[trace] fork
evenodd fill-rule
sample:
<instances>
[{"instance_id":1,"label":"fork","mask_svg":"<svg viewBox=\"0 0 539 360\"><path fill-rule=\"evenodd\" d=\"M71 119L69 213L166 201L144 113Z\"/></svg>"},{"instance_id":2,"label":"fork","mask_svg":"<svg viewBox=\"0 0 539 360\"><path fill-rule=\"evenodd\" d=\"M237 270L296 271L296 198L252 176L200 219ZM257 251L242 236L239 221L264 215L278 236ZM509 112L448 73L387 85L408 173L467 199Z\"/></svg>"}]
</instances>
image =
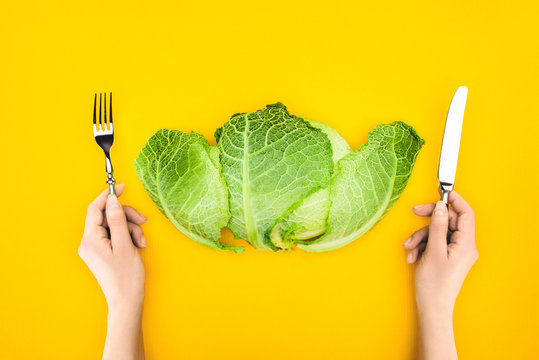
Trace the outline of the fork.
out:
<instances>
[{"instance_id":1,"label":"fork","mask_svg":"<svg viewBox=\"0 0 539 360\"><path fill-rule=\"evenodd\" d=\"M115 187L114 189L115 180L113 176L113 169L110 157L110 150L113 144L114 138L113 124L112 107L112 93L110 93L109 112L109 120L107 125L107 109L106 92L104 95L104 105L102 108L102 95L100 92L99 105L99 122L96 122L97 92L94 96L93 125L94 137L97 143L105 153L106 161L107 182L109 189L109 194L115 194ZM103 109L104 116L102 122L102 111Z\"/></svg>"}]
</instances>

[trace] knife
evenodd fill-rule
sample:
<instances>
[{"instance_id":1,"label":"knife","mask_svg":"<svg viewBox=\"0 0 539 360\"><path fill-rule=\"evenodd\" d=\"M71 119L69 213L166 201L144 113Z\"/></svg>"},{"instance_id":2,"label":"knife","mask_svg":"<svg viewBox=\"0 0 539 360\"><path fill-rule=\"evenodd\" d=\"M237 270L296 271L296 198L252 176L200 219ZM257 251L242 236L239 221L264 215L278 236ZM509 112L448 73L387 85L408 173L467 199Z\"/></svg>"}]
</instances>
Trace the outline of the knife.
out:
<instances>
[{"instance_id":1,"label":"knife","mask_svg":"<svg viewBox=\"0 0 539 360\"><path fill-rule=\"evenodd\" d=\"M467 98L468 88L464 86L460 86L455 93L450 104L445 125L440 157L438 173L438 177L442 194L441 200L447 204L449 194L453 189L456 173L464 112Z\"/></svg>"}]
</instances>

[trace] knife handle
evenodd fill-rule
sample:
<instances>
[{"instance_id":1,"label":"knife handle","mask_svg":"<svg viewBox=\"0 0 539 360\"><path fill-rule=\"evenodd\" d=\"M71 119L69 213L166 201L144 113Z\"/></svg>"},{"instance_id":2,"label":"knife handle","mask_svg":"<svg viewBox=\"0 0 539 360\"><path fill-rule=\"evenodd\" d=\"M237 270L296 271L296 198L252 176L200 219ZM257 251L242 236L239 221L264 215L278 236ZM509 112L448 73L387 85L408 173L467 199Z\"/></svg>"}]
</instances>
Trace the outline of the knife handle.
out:
<instances>
[{"instance_id":1,"label":"knife handle","mask_svg":"<svg viewBox=\"0 0 539 360\"><path fill-rule=\"evenodd\" d=\"M441 193L441 198L440 200L444 202L447 206L448 203L448 200L449 194L453 189L453 184L441 183L440 182L440 187L442 194Z\"/></svg>"},{"instance_id":2,"label":"knife handle","mask_svg":"<svg viewBox=\"0 0 539 360\"><path fill-rule=\"evenodd\" d=\"M449 191L443 191L442 189L442 193L441 200L446 204L448 204L448 201Z\"/></svg>"}]
</instances>

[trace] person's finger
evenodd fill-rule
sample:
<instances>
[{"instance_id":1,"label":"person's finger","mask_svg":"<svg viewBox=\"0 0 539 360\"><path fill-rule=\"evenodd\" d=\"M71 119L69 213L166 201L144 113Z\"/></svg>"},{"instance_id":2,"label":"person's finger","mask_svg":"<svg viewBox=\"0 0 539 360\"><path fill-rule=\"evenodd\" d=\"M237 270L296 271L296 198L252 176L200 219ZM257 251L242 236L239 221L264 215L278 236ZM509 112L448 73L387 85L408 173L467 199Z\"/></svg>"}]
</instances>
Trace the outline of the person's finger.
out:
<instances>
[{"instance_id":1,"label":"person's finger","mask_svg":"<svg viewBox=\"0 0 539 360\"><path fill-rule=\"evenodd\" d=\"M123 208L126 215L127 221L139 225L144 223L148 220L145 217L133 208L129 206L124 205ZM107 217L103 217L103 221L102 226L107 228L108 224L106 218Z\"/></svg>"},{"instance_id":2,"label":"person's finger","mask_svg":"<svg viewBox=\"0 0 539 360\"><path fill-rule=\"evenodd\" d=\"M455 191L454 190L449 193L448 202L452 205L456 212L460 215L463 213L469 212L473 212L473 210L471 206L466 202L462 196Z\"/></svg>"},{"instance_id":3,"label":"person's finger","mask_svg":"<svg viewBox=\"0 0 539 360\"><path fill-rule=\"evenodd\" d=\"M470 238L474 240L475 226L475 217L474 212L470 205L455 191L451 191L448 201L456 212L458 216L457 223L457 230L470 234Z\"/></svg>"},{"instance_id":4,"label":"person's finger","mask_svg":"<svg viewBox=\"0 0 539 360\"><path fill-rule=\"evenodd\" d=\"M423 217L431 217L433 210L434 212L435 204L433 203L423 205L419 205L412 207L412 211L417 215ZM457 230L457 221L458 217L456 211L450 208L449 209L449 228L453 231Z\"/></svg>"},{"instance_id":5,"label":"person's finger","mask_svg":"<svg viewBox=\"0 0 539 360\"><path fill-rule=\"evenodd\" d=\"M430 224L426 251L431 255L447 257L447 243L448 221L448 210L446 204L442 201L438 201L432 214Z\"/></svg>"},{"instance_id":6,"label":"person's finger","mask_svg":"<svg viewBox=\"0 0 539 360\"><path fill-rule=\"evenodd\" d=\"M85 224L85 231L94 229L97 226L102 226L104 217L103 212L104 211L109 190L107 189L102 192L97 198L90 203L87 210L87 214ZM124 184L115 185L115 190L118 197L123 193L124 188Z\"/></svg>"},{"instance_id":7,"label":"person's finger","mask_svg":"<svg viewBox=\"0 0 539 360\"><path fill-rule=\"evenodd\" d=\"M124 211L129 222L131 222L139 225L146 222L147 218L137 211L137 210L130 206L123 206Z\"/></svg>"},{"instance_id":8,"label":"person's finger","mask_svg":"<svg viewBox=\"0 0 539 360\"><path fill-rule=\"evenodd\" d=\"M127 224L130 235L134 245L138 247L139 248L146 248L146 243L142 228L138 225L131 222L128 222Z\"/></svg>"},{"instance_id":9,"label":"person's finger","mask_svg":"<svg viewBox=\"0 0 539 360\"><path fill-rule=\"evenodd\" d=\"M427 238L428 234L429 228L430 227L426 226L422 228L413 233L402 245L407 249L412 249L414 248L420 243Z\"/></svg>"},{"instance_id":10,"label":"person's finger","mask_svg":"<svg viewBox=\"0 0 539 360\"><path fill-rule=\"evenodd\" d=\"M127 220L122 206L115 195L108 195L107 199L105 212L110 233L111 243L113 251L121 251L129 246L133 246L127 223Z\"/></svg>"},{"instance_id":11,"label":"person's finger","mask_svg":"<svg viewBox=\"0 0 539 360\"><path fill-rule=\"evenodd\" d=\"M425 249L427 245L426 243L420 243L418 246L412 249L408 252L407 262L408 264L412 264L416 262L418 260L422 253Z\"/></svg>"}]
</instances>

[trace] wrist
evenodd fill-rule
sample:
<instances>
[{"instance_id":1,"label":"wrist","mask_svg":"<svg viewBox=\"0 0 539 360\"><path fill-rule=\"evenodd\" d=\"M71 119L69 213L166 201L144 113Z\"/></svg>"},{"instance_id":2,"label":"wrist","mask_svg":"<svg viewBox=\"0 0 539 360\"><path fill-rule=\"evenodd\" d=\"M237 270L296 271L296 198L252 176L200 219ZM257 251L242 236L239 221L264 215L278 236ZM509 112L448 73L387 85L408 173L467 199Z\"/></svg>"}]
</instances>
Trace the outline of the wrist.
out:
<instances>
[{"instance_id":1,"label":"wrist","mask_svg":"<svg viewBox=\"0 0 539 360\"><path fill-rule=\"evenodd\" d=\"M431 318L431 317L443 319L448 319L446 318L452 319L454 307L454 305L450 303L438 302L421 303L417 303L418 314L420 318Z\"/></svg>"},{"instance_id":2,"label":"wrist","mask_svg":"<svg viewBox=\"0 0 539 360\"><path fill-rule=\"evenodd\" d=\"M453 323L453 313L452 309L442 308L436 308L428 308L418 309L418 313L419 317L420 327L424 330L430 331L435 328L438 329L452 329Z\"/></svg>"},{"instance_id":3,"label":"wrist","mask_svg":"<svg viewBox=\"0 0 539 360\"><path fill-rule=\"evenodd\" d=\"M106 294L106 300L109 312L110 313L137 312L142 310L144 298L144 291L136 292L137 293L130 292L128 296L125 292L118 292L120 291L113 293Z\"/></svg>"},{"instance_id":4,"label":"wrist","mask_svg":"<svg viewBox=\"0 0 539 360\"><path fill-rule=\"evenodd\" d=\"M108 317L115 316L113 317L129 316L133 316L141 313L143 308L143 298L139 299L116 299L107 301L108 311Z\"/></svg>"},{"instance_id":5,"label":"wrist","mask_svg":"<svg viewBox=\"0 0 539 360\"><path fill-rule=\"evenodd\" d=\"M438 294L438 296L431 294L426 294L416 293L416 302L418 313L421 318L425 317L452 318L455 301L452 297L445 294Z\"/></svg>"},{"instance_id":6,"label":"wrist","mask_svg":"<svg viewBox=\"0 0 539 360\"><path fill-rule=\"evenodd\" d=\"M108 334L116 334L116 333L128 335L130 332L133 337L138 333L141 326L142 316L142 305L136 306L130 303L125 305L117 304L113 306L109 306L107 317L107 322Z\"/></svg>"},{"instance_id":7,"label":"wrist","mask_svg":"<svg viewBox=\"0 0 539 360\"><path fill-rule=\"evenodd\" d=\"M420 331L420 358L425 359L434 359L441 360L452 359L457 359L457 355L456 350L453 331L453 308L448 306L426 306L418 307Z\"/></svg>"},{"instance_id":8,"label":"wrist","mask_svg":"<svg viewBox=\"0 0 539 360\"><path fill-rule=\"evenodd\" d=\"M107 319L107 335L105 343L105 347L103 357L104 360L125 360L138 359L144 353L141 349L141 341L142 304L135 304L132 302L114 302L109 304Z\"/></svg>"}]
</instances>

